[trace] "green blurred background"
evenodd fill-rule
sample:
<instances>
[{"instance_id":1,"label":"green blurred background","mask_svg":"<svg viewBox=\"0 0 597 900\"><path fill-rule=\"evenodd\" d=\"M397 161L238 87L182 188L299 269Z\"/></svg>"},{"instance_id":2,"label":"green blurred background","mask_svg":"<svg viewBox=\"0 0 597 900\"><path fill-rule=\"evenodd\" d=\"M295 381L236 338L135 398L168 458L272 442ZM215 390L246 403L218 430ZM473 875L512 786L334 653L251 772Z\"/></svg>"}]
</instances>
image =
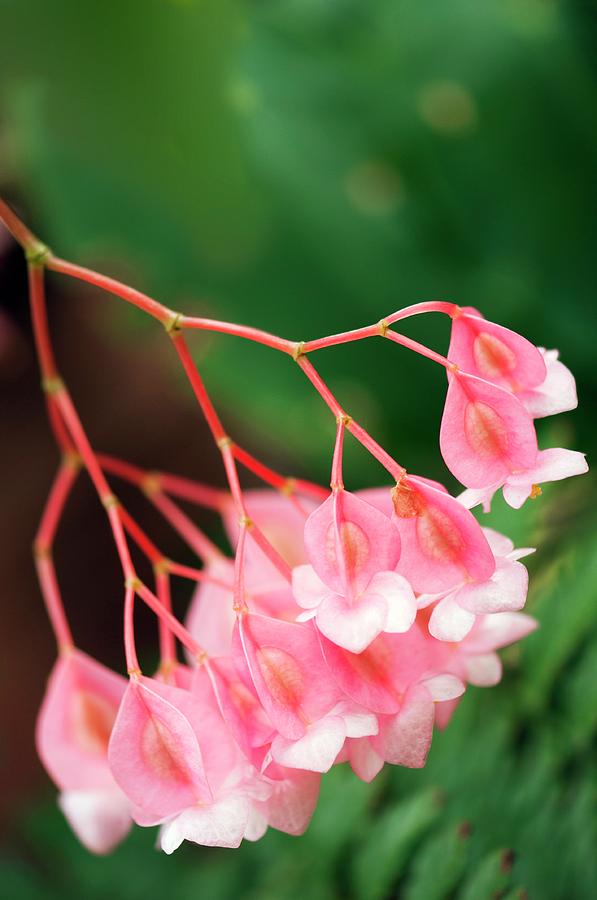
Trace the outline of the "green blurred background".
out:
<instances>
[{"instance_id":1,"label":"green blurred background","mask_svg":"<svg viewBox=\"0 0 597 900\"><path fill-rule=\"evenodd\" d=\"M560 353L577 377L581 410L540 424L541 446L566 445L592 454L596 441L596 293L597 9L590 3L543 0L368 0L103 0L0 0L0 189L56 253L121 278L180 310L257 325L298 341L370 323L406 304L444 298L469 306ZM232 853L187 847L169 859L153 850L154 834L139 830L108 860L93 859L75 843L54 806L54 793L33 754L32 725L54 651L32 574L29 546L57 458L45 425L31 346L22 260L4 234L0 234L0 346L2 510L5 650L2 657L3 844L0 877L7 897L242 898L249 900L520 897L589 899L597 896L594 741L597 718L597 558L594 545L596 488L592 476L551 487L517 514L497 502L489 521L525 544L538 544L529 606L542 628L507 654L504 683L491 691L470 689L447 732L437 736L425 771L387 770L369 788L341 769L324 778L323 798L309 833L298 840L275 834ZM218 462L161 330L115 299L52 276L50 314L61 363L95 445L145 465L165 467L221 484ZM296 368L275 352L233 338L195 335L193 349L232 434L275 467L326 482L334 422ZM445 389L441 369L387 342L370 341L320 352L315 362L342 402L409 470L454 483L439 458L437 435ZM100 509L83 484L75 491L56 550L61 580L81 646L120 668L120 578ZM349 441L345 477L352 488L383 482L380 468ZM448 322L431 315L407 324L403 330L442 351L447 346ZM152 620L139 617L151 659ZM181 614L189 597L182 591L175 601ZM147 512L131 494L133 511Z\"/></svg>"}]
</instances>

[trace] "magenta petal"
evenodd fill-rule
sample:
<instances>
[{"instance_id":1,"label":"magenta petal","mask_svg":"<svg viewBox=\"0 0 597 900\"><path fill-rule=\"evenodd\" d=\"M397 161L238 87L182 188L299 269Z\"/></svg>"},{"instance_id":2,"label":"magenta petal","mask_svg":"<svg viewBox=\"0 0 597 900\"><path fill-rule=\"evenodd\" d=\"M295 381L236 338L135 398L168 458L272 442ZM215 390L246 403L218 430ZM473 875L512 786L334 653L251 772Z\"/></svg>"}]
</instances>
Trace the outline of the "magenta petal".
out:
<instances>
[{"instance_id":1,"label":"magenta petal","mask_svg":"<svg viewBox=\"0 0 597 900\"><path fill-rule=\"evenodd\" d=\"M332 495L310 515L305 526L304 540L309 559L318 575L330 588L338 593L344 593L345 586L344 572L355 592L363 591L376 571L394 569L400 554L400 536L392 521L385 515L360 498L342 490L336 498Z\"/></svg>"},{"instance_id":2,"label":"magenta petal","mask_svg":"<svg viewBox=\"0 0 597 900\"><path fill-rule=\"evenodd\" d=\"M537 441L532 419L516 397L502 388L465 373L459 372L450 376L440 433L440 448L448 469L468 488L484 488L505 480L511 472L526 469L534 465L537 455Z\"/></svg>"},{"instance_id":3,"label":"magenta petal","mask_svg":"<svg viewBox=\"0 0 597 900\"><path fill-rule=\"evenodd\" d=\"M488 321L478 314L465 313L453 318L450 346L447 357L464 371L513 390L518 390L536 387L544 381L546 376L546 366L540 350L518 333L495 323Z\"/></svg>"},{"instance_id":4,"label":"magenta petal","mask_svg":"<svg viewBox=\"0 0 597 900\"><path fill-rule=\"evenodd\" d=\"M109 762L115 779L132 803L156 817L163 818L175 814L199 801L211 800L211 793L206 780L201 753L196 735L187 717L174 705L155 692L166 687L148 679L132 679L123 699L109 745ZM188 693L170 686L170 696Z\"/></svg>"}]
</instances>

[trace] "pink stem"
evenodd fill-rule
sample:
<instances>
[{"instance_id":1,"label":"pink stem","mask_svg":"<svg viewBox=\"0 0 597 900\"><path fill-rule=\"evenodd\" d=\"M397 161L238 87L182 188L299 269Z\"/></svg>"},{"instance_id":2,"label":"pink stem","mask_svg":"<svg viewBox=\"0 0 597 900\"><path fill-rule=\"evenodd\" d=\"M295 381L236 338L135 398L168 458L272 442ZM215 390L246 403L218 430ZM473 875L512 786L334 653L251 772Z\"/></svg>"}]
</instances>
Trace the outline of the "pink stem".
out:
<instances>
[{"instance_id":1,"label":"pink stem","mask_svg":"<svg viewBox=\"0 0 597 900\"><path fill-rule=\"evenodd\" d=\"M397 321L416 315L429 312L438 312L446 314L453 318L458 314L459 308L456 304L444 301L424 301L401 309L390 315L385 317L385 321L390 325Z\"/></svg>"},{"instance_id":2,"label":"pink stem","mask_svg":"<svg viewBox=\"0 0 597 900\"><path fill-rule=\"evenodd\" d=\"M124 640L126 664L129 675L137 675L141 673L136 650L134 634L134 608L135 592L132 587L126 587L124 606Z\"/></svg>"},{"instance_id":3,"label":"pink stem","mask_svg":"<svg viewBox=\"0 0 597 900\"><path fill-rule=\"evenodd\" d=\"M391 330L388 330L385 336L392 341L434 361L448 369L453 366L447 358L412 339Z\"/></svg>"},{"instance_id":4,"label":"pink stem","mask_svg":"<svg viewBox=\"0 0 597 900\"><path fill-rule=\"evenodd\" d=\"M205 656L205 652L193 638L184 626L167 610L164 607L158 598L144 585L139 582L135 586L135 591L140 598L149 606L156 615L162 619L181 642L197 658L202 660Z\"/></svg>"},{"instance_id":5,"label":"pink stem","mask_svg":"<svg viewBox=\"0 0 597 900\"><path fill-rule=\"evenodd\" d=\"M279 337L257 328L205 318L185 316L181 316L177 323L182 328L191 328L212 331L248 339L254 342L262 344L290 355L296 351L296 343Z\"/></svg>"},{"instance_id":6,"label":"pink stem","mask_svg":"<svg viewBox=\"0 0 597 900\"><path fill-rule=\"evenodd\" d=\"M349 420L346 425L347 430L381 463L397 482L404 474L405 470L353 419L346 414L332 393L307 358L300 356L298 363L336 418L343 417Z\"/></svg>"},{"instance_id":7,"label":"pink stem","mask_svg":"<svg viewBox=\"0 0 597 900\"><path fill-rule=\"evenodd\" d=\"M169 626L161 617L159 620L159 636L161 665L167 667L176 662L176 650L174 636ZM170 583L170 578L168 572L156 570L155 576L156 582L156 594L164 609L170 613L172 613Z\"/></svg>"},{"instance_id":8,"label":"pink stem","mask_svg":"<svg viewBox=\"0 0 597 900\"><path fill-rule=\"evenodd\" d=\"M152 491L147 494L152 503L170 524L181 536L202 561L206 563L221 556L221 552L216 546L186 514L168 497L159 491Z\"/></svg>"}]
</instances>

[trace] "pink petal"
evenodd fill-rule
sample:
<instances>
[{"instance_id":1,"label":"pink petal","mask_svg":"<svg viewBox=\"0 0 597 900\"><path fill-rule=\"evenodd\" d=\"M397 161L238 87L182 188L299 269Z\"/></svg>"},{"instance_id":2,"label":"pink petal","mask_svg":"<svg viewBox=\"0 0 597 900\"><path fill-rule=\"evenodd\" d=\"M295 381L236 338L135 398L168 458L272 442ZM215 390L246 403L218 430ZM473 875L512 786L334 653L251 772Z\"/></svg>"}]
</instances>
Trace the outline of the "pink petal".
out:
<instances>
[{"instance_id":1,"label":"pink petal","mask_svg":"<svg viewBox=\"0 0 597 900\"><path fill-rule=\"evenodd\" d=\"M516 611L522 609L526 601L528 586L528 571L521 563L510 559L500 558L497 563L495 572L488 581L481 583L467 584L460 588L456 595L458 604L463 608L477 615L510 611Z\"/></svg>"},{"instance_id":2,"label":"pink petal","mask_svg":"<svg viewBox=\"0 0 597 900\"><path fill-rule=\"evenodd\" d=\"M384 763L384 759L374 748L368 738L360 738L347 741L348 749L348 760L352 769L359 779L369 784L379 773L383 767Z\"/></svg>"},{"instance_id":3,"label":"pink petal","mask_svg":"<svg viewBox=\"0 0 597 900\"><path fill-rule=\"evenodd\" d=\"M281 780L271 782L272 792L268 800L258 806L266 810L266 817L269 825L274 828L285 833L296 836L303 834L311 820L318 798L321 779L319 773L310 772L293 769L279 769L283 776Z\"/></svg>"},{"instance_id":4,"label":"pink petal","mask_svg":"<svg viewBox=\"0 0 597 900\"><path fill-rule=\"evenodd\" d=\"M289 497L277 491L266 489L255 489L242 492L248 515L256 524L268 540L291 567L307 562L304 549L303 534L306 518L317 507L314 501L303 497L297 498ZM225 507L223 518L226 529L233 547L235 546L238 538L238 513L234 504L231 500ZM254 560L263 561L263 553L254 542L250 541L247 545L247 566L250 574Z\"/></svg>"},{"instance_id":5,"label":"pink petal","mask_svg":"<svg viewBox=\"0 0 597 900\"><path fill-rule=\"evenodd\" d=\"M467 636L465 645L467 653L486 653L513 643L521 639L536 629L538 625L537 621L526 614L515 612L505 612L485 616L477 620L474 630Z\"/></svg>"},{"instance_id":6,"label":"pink petal","mask_svg":"<svg viewBox=\"0 0 597 900\"><path fill-rule=\"evenodd\" d=\"M169 855L185 840L204 846L235 848L239 846L245 833L249 817L249 803L244 795L232 795L220 801L206 806L196 806L184 811L161 829L160 842L162 850Z\"/></svg>"},{"instance_id":7,"label":"pink petal","mask_svg":"<svg viewBox=\"0 0 597 900\"><path fill-rule=\"evenodd\" d=\"M301 565L293 569L292 574L292 587L295 599L300 606L305 609L311 609L316 608L324 597L330 593L329 589L319 577L311 565Z\"/></svg>"},{"instance_id":8,"label":"pink petal","mask_svg":"<svg viewBox=\"0 0 597 900\"><path fill-rule=\"evenodd\" d=\"M495 557L504 557L511 553L514 549L514 544L508 537L488 527L484 527L483 532Z\"/></svg>"},{"instance_id":9,"label":"pink petal","mask_svg":"<svg viewBox=\"0 0 597 900\"><path fill-rule=\"evenodd\" d=\"M353 653L360 653L384 630L388 615L388 605L383 597L367 592L351 603L344 597L337 594L328 595L318 608L316 619L318 630L330 640Z\"/></svg>"},{"instance_id":10,"label":"pink petal","mask_svg":"<svg viewBox=\"0 0 597 900\"><path fill-rule=\"evenodd\" d=\"M542 354L533 344L517 333L500 325L486 320L478 314L465 313L453 318L450 346L447 357L465 371L512 390L535 387L543 382L546 376L546 369Z\"/></svg>"},{"instance_id":11,"label":"pink petal","mask_svg":"<svg viewBox=\"0 0 597 900\"><path fill-rule=\"evenodd\" d=\"M414 686L407 694L399 713L392 717L385 717L380 724L380 735L374 742L378 748L383 746L383 756L388 763L413 768L422 768L425 764L432 738L435 711L433 702L428 691L424 687Z\"/></svg>"},{"instance_id":12,"label":"pink petal","mask_svg":"<svg viewBox=\"0 0 597 900\"><path fill-rule=\"evenodd\" d=\"M340 491L337 496L332 495L310 515L305 527L304 539L309 559L320 578L336 593L345 593L347 579L355 592L363 591L376 571L394 569L400 554L400 536L392 521L388 517L360 498L345 491Z\"/></svg>"},{"instance_id":13,"label":"pink petal","mask_svg":"<svg viewBox=\"0 0 597 900\"><path fill-rule=\"evenodd\" d=\"M108 766L107 752L110 736L122 697L127 686L127 681L77 649L60 656L51 674L36 726L36 742L39 755L50 776L63 791L114 788L114 782Z\"/></svg>"},{"instance_id":14,"label":"pink petal","mask_svg":"<svg viewBox=\"0 0 597 900\"><path fill-rule=\"evenodd\" d=\"M115 779L132 803L160 819L177 813L187 807L212 798L205 776L202 757L197 738L187 717L175 706L156 693L166 690L166 686L145 678L131 680L122 702L109 745L109 762ZM173 696L188 693L169 686L168 691Z\"/></svg>"},{"instance_id":15,"label":"pink petal","mask_svg":"<svg viewBox=\"0 0 597 900\"><path fill-rule=\"evenodd\" d=\"M462 695L465 690L465 686L460 679L456 676L448 674L441 674L424 680L422 684L429 692L434 702L441 702L454 699Z\"/></svg>"},{"instance_id":16,"label":"pink petal","mask_svg":"<svg viewBox=\"0 0 597 900\"><path fill-rule=\"evenodd\" d=\"M298 740L305 732L305 722L317 720L331 709L339 699L339 691L329 677L314 628L310 625L285 622L258 615L249 614L240 618L237 628L238 639L235 643L235 662L242 664L243 655L258 696L271 722L280 733L291 740Z\"/></svg>"},{"instance_id":17,"label":"pink petal","mask_svg":"<svg viewBox=\"0 0 597 900\"><path fill-rule=\"evenodd\" d=\"M534 465L537 457L537 443L533 421L519 400L505 389L463 372L457 372L450 376L440 433L440 446L443 458L451 472L468 488L486 488L498 482L504 482L512 471L527 469Z\"/></svg>"},{"instance_id":18,"label":"pink petal","mask_svg":"<svg viewBox=\"0 0 597 900\"><path fill-rule=\"evenodd\" d=\"M410 585L404 577L395 572L381 572L374 575L367 589L367 595L372 594L383 597L387 605L387 618L384 630L393 633L402 633L409 630L415 619L417 610L417 601Z\"/></svg>"},{"instance_id":19,"label":"pink petal","mask_svg":"<svg viewBox=\"0 0 597 900\"><path fill-rule=\"evenodd\" d=\"M279 735L274 738L271 748L272 757L279 764L287 767L322 773L329 771L344 743L346 736L346 729L344 721L340 716L327 716L308 727L303 737L293 742Z\"/></svg>"},{"instance_id":20,"label":"pink petal","mask_svg":"<svg viewBox=\"0 0 597 900\"><path fill-rule=\"evenodd\" d=\"M231 659L209 660L206 670L210 678L216 699L223 718L240 748L248 759L253 760L253 751L270 743L275 732L259 701L252 684L242 681Z\"/></svg>"},{"instance_id":21,"label":"pink petal","mask_svg":"<svg viewBox=\"0 0 597 900\"><path fill-rule=\"evenodd\" d=\"M399 689L395 686L393 677L394 651L389 639L386 635L381 635L360 654L352 654L322 637L321 643L325 658L331 672L343 691L356 702L363 707L377 713L395 713L400 707L401 698Z\"/></svg>"},{"instance_id":22,"label":"pink petal","mask_svg":"<svg viewBox=\"0 0 597 900\"><path fill-rule=\"evenodd\" d=\"M402 542L402 552L396 571L405 576L416 593L433 593L449 590L466 579L485 580L490 577L495 567L494 557L480 526L472 514L454 498L444 492L435 489L416 476L402 477L393 493L396 524L400 531Z\"/></svg>"},{"instance_id":23,"label":"pink petal","mask_svg":"<svg viewBox=\"0 0 597 900\"><path fill-rule=\"evenodd\" d=\"M578 403L575 380L568 368L559 361L557 350L547 351L543 348L539 348L547 367L547 372L545 380L533 389L524 390L517 395L531 416L537 418L558 414L576 408Z\"/></svg>"},{"instance_id":24,"label":"pink petal","mask_svg":"<svg viewBox=\"0 0 597 900\"><path fill-rule=\"evenodd\" d=\"M128 800L116 786L112 789L84 790L72 790L62 793L58 800L59 806L80 842L91 852L101 855L109 853L125 838L131 828L132 822Z\"/></svg>"},{"instance_id":25,"label":"pink petal","mask_svg":"<svg viewBox=\"0 0 597 900\"><path fill-rule=\"evenodd\" d=\"M230 652L232 633L235 621L235 615L233 609L233 587L227 588L207 582L199 582L193 596L185 624L194 639L212 656L224 656ZM232 586L234 582L234 566L232 561L221 557L206 566L205 573L209 576Z\"/></svg>"},{"instance_id":26,"label":"pink petal","mask_svg":"<svg viewBox=\"0 0 597 900\"><path fill-rule=\"evenodd\" d=\"M441 641L457 642L462 640L474 625L476 615L460 606L453 594L438 602L431 615L429 622L429 631L432 636Z\"/></svg>"},{"instance_id":27,"label":"pink petal","mask_svg":"<svg viewBox=\"0 0 597 900\"><path fill-rule=\"evenodd\" d=\"M444 730L448 725L460 702L461 697L456 699L437 703L435 705L435 726L440 730Z\"/></svg>"},{"instance_id":28,"label":"pink petal","mask_svg":"<svg viewBox=\"0 0 597 900\"><path fill-rule=\"evenodd\" d=\"M493 653L475 655L469 657L466 664L466 678L469 683L476 686L489 687L496 685L500 682L502 674L502 664L497 654Z\"/></svg>"}]
</instances>

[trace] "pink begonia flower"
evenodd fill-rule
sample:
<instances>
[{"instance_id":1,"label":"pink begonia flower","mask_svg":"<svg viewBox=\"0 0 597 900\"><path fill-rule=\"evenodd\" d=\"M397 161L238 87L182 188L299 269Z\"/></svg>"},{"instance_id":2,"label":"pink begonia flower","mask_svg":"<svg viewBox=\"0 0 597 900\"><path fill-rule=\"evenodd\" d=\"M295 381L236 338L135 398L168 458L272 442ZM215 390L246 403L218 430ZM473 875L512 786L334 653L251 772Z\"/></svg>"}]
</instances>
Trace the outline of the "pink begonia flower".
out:
<instances>
[{"instance_id":1,"label":"pink begonia flower","mask_svg":"<svg viewBox=\"0 0 597 900\"><path fill-rule=\"evenodd\" d=\"M59 805L80 841L92 852L102 854L110 852L127 834L132 823L129 802L117 785L110 771L107 755L108 744L114 721L127 684L126 680L78 650L70 650L61 655L54 666L37 722L36 731L37 750L46 769L61 791Z\"/></svg>"},{"instance_id":2,"label":"pink begonia flower","mask_svg":"<svg viewBox=\"0 0 597 900\"><path fill-rule=\"evenodd\" d=\"M343 691L357 703L378 715L378 735L348 741L339 760L347 759L358 776L367 782L375 776L385 762L412 767L423 767L431 741L434 717L434 704L460 696L465 689L460 677L445 668L424 625L417 622L406 635L381 634L362 654L352 654L321 637L322 648L330 671Z\"/></svg>"},{"instance_id":3,"label":"pink begonia flower","mask_svg":"<svg viewBox=\"0 0 597 900\"><path fill-rule=\"evenodd\" d=\"M265 757L276 733L259 701L252 682L246 684L241 679L231 659L210 660L206 666L222 715L236 741L248 760L258 769L263 769L262 777L271 790L267 799L253 800L249 817L249 824L245 839L257 840L268 826L293 835L303 834L314 811L319 791L320 774L285 768L272 761L264 766Z\"/></svg>"},{"instance_id":4,"label":"pink begonia flower","mask_svg":"<svg viewBox=\"0 0 597 900\"><path fill-rule=\"evenodd\" d=\"M570 371L559 360L558 351L535 346L522 336L504 327L488 321L474 308L465 308L453 319L448 359L464 371L506 388L516 394L532 417L537 418L553 415L573 409L578 405L575 381Z\"/></svg>"},{"instance_id":5,"label":"pink begonia flower","mask_svg":"<svg viewBox=\"0 0 597 900\"><path fill-rule=\"evenodd\" d=\"M518 398L533 418L540 418L565 412L577 408L578 402L575 380L571 372L559 359L559 354L557 350L550 350L540 347L538 349L543 356L547 371L545 380L534 388L523 389L517 393Z\"/></svg>"},{"instance_id":6,"label":"pink begonia flower","mask_svg":"<svg viewBox=\"0 0 597 900\"><path fill-rule=\"evenodd\" d=\"M448 354L448 359L465 372L515 392L536 388L544 382L547 374L545 361L539 349L518 333L485 319L475 308L469 307L460 309L453 319Z\"/></svg>"},{"instance_id":7,"label":"pink begonia flower","mask_svg":"<svg viewBox=\"0 0 597 900\"><path fill-rule=\"evenodd\" d=\"M277 733L272 741L270 750L264 761L265 767L270 759L283 766L317 772L329 771L347 737L376 733L377 729L375 716L348 701L329 675L314 628L309 624L290 623L255 614L240 617L233 641L233 659L244 680L251 680L262 705Z\"/></svg>"},{"instance_id":8,"label":"pink begonia flower","mask_svg":"<svg viewBox=\"0 0 597 900\"><path fill-rule=\"evenodd\" d=\"M484 582L463 582L450 591L438 594L423 594L418 597L419 609L434 604L429 621L429 631L437 640L450 641L461 641L471 630L478 616L492 613L521 610L525 603L528 587L528 571L518 560L535 551L531 548L515 549L510 539L490 529L482 529L495 557L496 566L491 578Z\"/></svg>"},{"instance_id":9,"label":"pink begonia flower","mask_svg":"<svg viewBox=\"0 0 597 900\"><path fill-rule=\"evenodd\" d=\"M214 698L210 682L204 670L197 670L192 692L141 676L131 678L122 702L109 745L109 761L114 777L131 802L133 819L142 826L162 824L160 839L162 849L170 854L185 840L209 846L237 847L247 831L252 796L260 795L260 784L225 725Z\"/></svg>"},{"instance_id":10,"label":"pink begonia flower","mask_svg":"<svg viewBox=\"0 0 597 900\"><path fill-rule=\"evenodd\" d=\"M357 653L363 650L382 632L403 632L409 629L416 614L416 603L412 589L407 580L394 571L400 554L400 536L398 530L389 518L359 497L342 490L332 495L309 516L304 531L304 540L310 564L296 567L292 574L293 591L298 604L307 611L298 617L299 622L314 618L319 630L338 645Z\"/></svg>"},{"instance_id":11,"label":"pink begonia flower","mask_svg":"<svg viewBox=\"0 0 597 900\"><path fill-rule=\"evenodd\" d=\"M446 591L461 583L464 578L473 581L486 581L493 573L496 561L480 526L472 514L439 484L417 476L408 475L403 477L393 490L377 489L362 491L359 495L393 519L401 535L401 554L396 570L407 579L415 592L422 593Z\"/></svg>"},{"instance_id":12,"label":"pink begonia flower","mask_svg":"<svg viewBox=\"0 0 597 900\"><path fill-rule=\"evenodd\" d=\"M529 470L535 463L538 450L533 420L517 397L506 389L461 371L448 374L449 383L440 430L440 448L446 465L461 483L470 488L484 488L495 483L503 484L513 472Z\"/></svg>"},{"instance_id":13,"label":"pink begonia flower","mask_svg":"<svg viewBox=\"0 0 597 900\"><path fill-rule=\"evenodd\" d=\"M469 510L482 503L485 512L489 512L492 498L501 486L504 499L512 508L519 509L528 498L533 498L541 494L540 483L555 481L586 473L589 468L584 454L580 452L561 448L551 448L538 452L534 466L523 472L511 473L504 483L500 482L480 489L467 489L459 495L458 500Z\"/></svg>"}]
</instances>

